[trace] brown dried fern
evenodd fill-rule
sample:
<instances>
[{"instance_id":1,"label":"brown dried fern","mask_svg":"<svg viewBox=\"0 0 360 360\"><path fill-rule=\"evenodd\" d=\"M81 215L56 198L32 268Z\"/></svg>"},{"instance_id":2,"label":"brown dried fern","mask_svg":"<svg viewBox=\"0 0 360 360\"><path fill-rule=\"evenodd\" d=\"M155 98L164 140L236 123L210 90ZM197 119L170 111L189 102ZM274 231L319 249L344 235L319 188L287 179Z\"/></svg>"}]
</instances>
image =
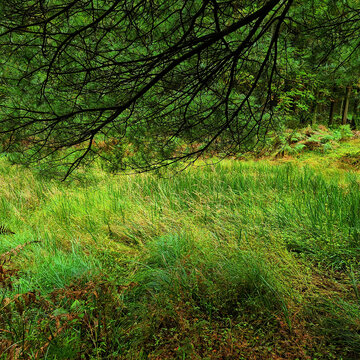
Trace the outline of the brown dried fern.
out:
<instances>
[{"instance_id":1,"label":"brown dried fern","mask_svg":"<svg viewBox=\"0 0 360 360\"><path fill-rule=\"evenodd\" d=\"M10 262L12 257L15 256L27 246L31 244L37 243L41 242L36 240L34 241L30 241L23 244L21 244L10 250L0 255L0 264L4 265L5 263Z\"/></svg>"},{"instance_id":2,"label":"brown dried fern","mask_svg":"<svg viewBox=\"0 0 360 360\"><path fill-rule=\"evenodd\" d=\"M18 269L11 268L7 268L6 264L10 263L12 257L17 255L23 248L30 244L40 242L38 241L33 241L22 244L21 244L14 248L0 255L0 287L3 288L7 288L12 289L13 276L14 277L18 273Z\"/></svg>"}]
</instances>

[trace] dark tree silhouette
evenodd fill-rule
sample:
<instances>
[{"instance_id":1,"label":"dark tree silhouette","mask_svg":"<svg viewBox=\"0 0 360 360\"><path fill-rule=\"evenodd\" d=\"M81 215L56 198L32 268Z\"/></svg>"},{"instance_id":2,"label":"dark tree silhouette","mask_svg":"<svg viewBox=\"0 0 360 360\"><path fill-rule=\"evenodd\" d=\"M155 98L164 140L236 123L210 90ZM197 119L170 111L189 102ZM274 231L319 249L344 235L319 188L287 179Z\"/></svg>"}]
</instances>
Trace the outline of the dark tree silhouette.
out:
<instances>
[{"instance_id":1,"label":"dark tree silhouette","mask_svg":"<svg viewBox=\"0 0 360 360\"><path fill-rule=\"evenodd\" d=\"M23 153L27 161L49 160L54 164L67 164L67 177L82 161L98 156L107 156L97 144L107 139L115 139L119 154L128 146L133 156L121 166L141 170L157 168L181 160L194 160L206 151L221 150L225 155L253 146L258 142L272 124L272 111L276 98L277 60L284 47L278 44L284 28L289 28L293 20L289 14L294 0L245 1L195 0L48 0L26 1L10 0L0 4L1 114L0 131L3 148Z\"/></svg>"}]
</instances>

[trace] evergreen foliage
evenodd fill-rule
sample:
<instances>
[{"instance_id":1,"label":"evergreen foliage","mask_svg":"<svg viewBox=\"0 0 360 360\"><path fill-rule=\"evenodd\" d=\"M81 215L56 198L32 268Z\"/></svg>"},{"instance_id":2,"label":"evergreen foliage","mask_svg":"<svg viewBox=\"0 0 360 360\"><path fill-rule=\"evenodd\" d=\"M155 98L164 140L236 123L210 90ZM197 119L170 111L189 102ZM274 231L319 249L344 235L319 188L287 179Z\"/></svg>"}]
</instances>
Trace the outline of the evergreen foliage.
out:
<instances>
[{"instance_id":1,"label":"evergreen foliage","mask_svg":"<svg viewBox=\"0 0 360 360\"><path fill-rule=\"evenodd\" d=\"M263 140L267 131L282 126L293 126L320 123L357 125L359 73L360 69L358 34L360 26L359 4L357 0L336 1L332 0L295 2L291 0L246 1L192 0L135 0L129 1L111 0L45 0L28 1L10 0L0 5L1 118L0 133L3 149L16 153L17 161L47 160L68 175L82 162L102 155L117 170L146 170L169 165L180 160L195 160L205 152L217 151L229 155L250 149ZM108 156L101 146L94 145L115 140L116 156ZM131 152L131 157L122 162L124 152Z\"/></svg>"}]
</instances>

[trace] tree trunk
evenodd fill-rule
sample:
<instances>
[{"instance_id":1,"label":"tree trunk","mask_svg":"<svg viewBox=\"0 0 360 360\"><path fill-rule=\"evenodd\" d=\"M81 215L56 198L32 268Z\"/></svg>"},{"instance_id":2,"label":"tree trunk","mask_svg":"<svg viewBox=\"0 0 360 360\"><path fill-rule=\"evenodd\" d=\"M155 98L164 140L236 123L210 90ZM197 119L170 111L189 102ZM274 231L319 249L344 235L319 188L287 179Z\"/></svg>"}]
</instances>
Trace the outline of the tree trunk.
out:
<instances>
[{"instance_id":1,"label":"tree trunk","mask_svg":"<svg viewBox=\"0 0 360 360\"><path fill-rule=\"evenodd\" d=\"M312 104L311 109L311 126L315 125L316 123L319 107L318 101L319 93L317 92L313 95L315 95L315 98Z\"/></svg>"},{"instance_id":2,"label":"tree trunk","mask_svg":"<svg viewBox=\"0 0 360 360\"><path fill-rule=\"evenodd\" d=\"M347 124L347 120L349 104L351 90L351 86L348 86L346 89L345 101L344 106L342 117L342 124L345 125Z\"/></svg>"},{"instance_id":3,"label":"tree trunk","mask_svg":"<svg viewBox=\"0 0 360 360\"><path fill-rule=\"evenodd\" d=\"M336 101L331 99L330 102L330 112L329 117L328 126L331 126L333 124L334 116L335 102Z\"/></svg>"},{"instance_id":4,"label":"tree trunk","mask_svg":"<svg viewBox=\"0 0 360 360\"><path fill-rule=\"evenodd\" d=\"M317 97L318 99L318 95L316 92L315 96L315 100L313 102L312 109L312 113L311 124L312 126L316 124L318 108Z\"/></svg>"},{"instance_id":5,"label":"tree trunk","mask_svg":"<svg viewBox=\"0 0 360 360\"><path fill-rule=\"evenodd\" d=\"M340 107L340 111L339 116L342 117L344 105L344 98L341 98Z\"/></svg>"},{"instance_id":6,"label":"tree trunk","mask_svg":"<svg viewBox=\"0 0 360 360\"><path fill-rule=\"evenodd\" d=\"M315 103L313 109L313 114L312 118L311 123L312 126L316 124L317 116L317 103Z\"/></svg>"},{"instance_id":7,"label":"tree trunk","mask_svg":"<svg viewBox=\"0 0 360 360\"><path fill-rule=\"evenodd\" d=\"M358 125L357 127L358 122L357 120L358 112L359 98L356 98L354 102L353 112L352 117L352 127L353 129L357 129Z\"/></svg>"}]
</instances>

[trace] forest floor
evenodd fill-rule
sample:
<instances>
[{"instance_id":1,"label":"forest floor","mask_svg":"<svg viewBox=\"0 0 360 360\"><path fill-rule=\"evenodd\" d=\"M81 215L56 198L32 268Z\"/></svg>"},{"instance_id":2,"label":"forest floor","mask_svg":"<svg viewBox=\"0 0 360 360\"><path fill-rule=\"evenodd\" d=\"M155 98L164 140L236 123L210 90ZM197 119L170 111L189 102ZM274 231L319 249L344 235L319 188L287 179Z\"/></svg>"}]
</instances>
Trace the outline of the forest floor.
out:
<instances>
[{"instance_id":1,"label":"forest floor","mask_svg":"<svg viewBox=\"0 0 360 360\"><path fill-rule=\"evenodd\" d=\"M216 165L194 167L174 176L160 178L154 174L128 175L110 175L97 166L63 183L45 178L33 170L11 165L3 158L0 162L0 359L299 359L360 359L360 139L354 138L325 149L305 150L291 155L269 156L245 161L225 160Z\"/></svg>"}]
</instances>

